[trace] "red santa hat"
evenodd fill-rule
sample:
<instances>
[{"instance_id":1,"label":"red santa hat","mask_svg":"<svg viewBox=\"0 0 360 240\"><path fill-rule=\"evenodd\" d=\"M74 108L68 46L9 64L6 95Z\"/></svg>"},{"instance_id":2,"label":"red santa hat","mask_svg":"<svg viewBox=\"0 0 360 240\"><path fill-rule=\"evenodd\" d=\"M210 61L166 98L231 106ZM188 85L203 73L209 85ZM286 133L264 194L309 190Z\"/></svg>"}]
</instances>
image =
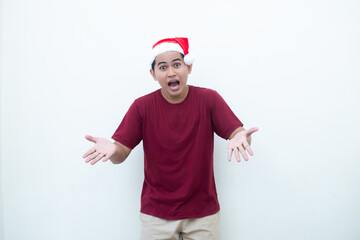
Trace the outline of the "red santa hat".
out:
<instances>
[{"instance_id":1,"label":"red santa hat","mask_svg":"<svg viewBox=\"0 0 360 240\"><path fill-rule=\"evenodd\" d=\"M175 37L177 38L169 38L163 39L154 44L152 48L151 58L151 63L155 60L156 56L166 52L173 51L179 52L183 54L184 56L184 60L185 64L190 65L194 62L194 57L193 55L189 53L189 45L188 40L189 39L185 38Z\"/></svg>"}]
</instances>

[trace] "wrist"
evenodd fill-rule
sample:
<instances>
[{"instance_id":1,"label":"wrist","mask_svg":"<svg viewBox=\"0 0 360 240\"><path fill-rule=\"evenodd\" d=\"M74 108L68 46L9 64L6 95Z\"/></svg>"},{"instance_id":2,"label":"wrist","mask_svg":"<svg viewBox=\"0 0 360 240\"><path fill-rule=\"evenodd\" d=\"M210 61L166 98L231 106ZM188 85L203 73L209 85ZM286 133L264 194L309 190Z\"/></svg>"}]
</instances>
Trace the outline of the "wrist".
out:
<instances>
[{"instance_id":1,"label":"wrist","mask_svg":"<svg viewBox=\"0 0 360 240\"><path fill-rule=\"evenodd\" d=\"M234 130L232 134L230 135L229 140L230 140L236 136L236 135L245 130L243 127L238 127L238 128Z\"/></svg>"}]
</instances>

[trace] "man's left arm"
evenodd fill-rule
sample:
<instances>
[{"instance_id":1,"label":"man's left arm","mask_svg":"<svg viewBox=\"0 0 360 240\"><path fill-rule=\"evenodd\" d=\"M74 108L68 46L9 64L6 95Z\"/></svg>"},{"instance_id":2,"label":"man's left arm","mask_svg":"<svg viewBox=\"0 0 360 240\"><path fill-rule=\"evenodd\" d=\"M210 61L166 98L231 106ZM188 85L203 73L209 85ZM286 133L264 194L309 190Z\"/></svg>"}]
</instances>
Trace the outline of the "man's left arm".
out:
<instances>
[{"instance_id":1,"label":"man's left arm","mask_svg":"<svg viewBox=\"0 0 360 240\"><path fill-rule=\"evenodd\" d=\"M237 161L240 162L240 158L239 151L246 162L249 158L247 154L247 153L253 156L253 152L250 146L251 142L251 135L255 132L259 129L255 127L248 130L247 130L242 127L240 127L233 131L229 138L228 149L228 160L231 161L231 159L232 153L233 151Z\"/></svg>"}]
</instances>

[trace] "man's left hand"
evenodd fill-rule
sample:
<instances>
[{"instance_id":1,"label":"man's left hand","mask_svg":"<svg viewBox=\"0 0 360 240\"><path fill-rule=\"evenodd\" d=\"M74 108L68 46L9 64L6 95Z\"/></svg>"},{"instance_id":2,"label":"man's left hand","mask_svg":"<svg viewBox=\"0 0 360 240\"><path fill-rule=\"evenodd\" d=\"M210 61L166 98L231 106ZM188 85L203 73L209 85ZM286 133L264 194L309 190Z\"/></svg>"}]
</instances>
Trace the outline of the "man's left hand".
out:
<instances>
[{"instance_id":1,"label":"man's left hand","mask_svg":"<svg viewBox=\"0 0 360 240\"><path fill-rule=\"evenodd\" d=\"M248 130L243 130L237 133L236 134L233 138L229 140L228 147L228 160L231 161L231 159L232 153L233 151L237 161L240 162L240 158L239 151L246 162L249 158L247 154L247 153L253 156L253 152L250 146L251 136L254 132L258 131L258 128L255 127Z\"/></svg>"}]
</instances>

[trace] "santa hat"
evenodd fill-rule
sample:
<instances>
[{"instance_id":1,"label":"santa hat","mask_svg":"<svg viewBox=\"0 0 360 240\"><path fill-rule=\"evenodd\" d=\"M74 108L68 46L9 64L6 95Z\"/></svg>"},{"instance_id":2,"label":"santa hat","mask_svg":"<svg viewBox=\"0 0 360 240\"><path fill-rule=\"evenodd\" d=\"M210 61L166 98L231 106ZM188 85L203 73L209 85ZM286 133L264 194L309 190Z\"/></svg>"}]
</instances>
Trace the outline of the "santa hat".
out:
<instances>
[{"instance_id":1,"label":"santa hat","mask_svg":"<svg viewBox=\"0 0 360 240\"><path fill-rule=\"evenodd\" d=\"M190 65L194 62L194 57L193 55L189 53L189 46L188 39L186 38L181 38L178 37L174 38L168 38L161 40L154 44L152 48L151 59L151 63L154 63L153 62L157 56L163 53L171 51L181 52L184 56L184 60L185 64Z\"/></svg>"}]
</instances>

